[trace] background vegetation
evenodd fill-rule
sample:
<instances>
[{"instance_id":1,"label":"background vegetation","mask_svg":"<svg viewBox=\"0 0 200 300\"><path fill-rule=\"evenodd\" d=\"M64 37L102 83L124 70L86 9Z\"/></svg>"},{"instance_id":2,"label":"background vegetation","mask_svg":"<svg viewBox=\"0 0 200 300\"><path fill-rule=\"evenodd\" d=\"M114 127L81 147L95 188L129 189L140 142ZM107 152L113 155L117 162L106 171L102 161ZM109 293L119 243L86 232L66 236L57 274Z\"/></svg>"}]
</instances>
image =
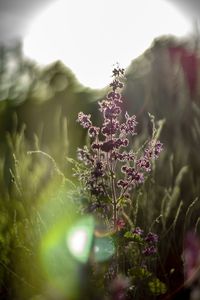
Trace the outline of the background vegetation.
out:
<instances>
[{"instance_id":1,"label":"background vegetation","mask_svg":"<svg viewBox=\"0 0 200 300\"><path fill-rule=\"evenodd\" d=\"M50 271L45 271L44 262L41 258L41 246L55 226L67 227L78 218L80 198L77 194L78 184L72 176L72 167L67 157L76 158L76 148L86 143L86 132L78 126L76 121L79 110L91 114L94 122L98 124L100 120L97 103L106 93L107 87L103 90L92 90L81 85L70 70L59 61L47 67L41 67L23 57L20 44L10 48L0 47L0 214L0 299L36 299L82 299L75 291L79 290L87 294L86 299L99 299L94 295L98 288L93 288L89 282L85 291L77 274L86 271L78 264L71 266L69 261L63 264L60 294L51 287L51 279L47 275ZM166 283L168 291L158 299L188 299L189 288L184 287L183 240L189 229L200 233L200 171L200 66L198 49L193 48L191 42L180 42L170 37L157 39L142 56L132 62L126 72L127 83L124 92L125 102L123 110L136 115L139 123L139 133L134 142L136 146L142 144L151 131L151 123L149 119L148 112L155 117L155 122L165 121L159 137L164 144L165 149L155 167L153 174L136 194L133 203L137 224L147 231L151 229L159 235L159 260L154 268L160 279ZM66 283L73 285L73 294L65 295ZM63 251L60 251L55 266L62 266ZM57 237L56 243L62 245L61 240ZM43 257L48 257L45 251ZM156 299L155 295L149 297Z\"/></svg>"}]
</instances>

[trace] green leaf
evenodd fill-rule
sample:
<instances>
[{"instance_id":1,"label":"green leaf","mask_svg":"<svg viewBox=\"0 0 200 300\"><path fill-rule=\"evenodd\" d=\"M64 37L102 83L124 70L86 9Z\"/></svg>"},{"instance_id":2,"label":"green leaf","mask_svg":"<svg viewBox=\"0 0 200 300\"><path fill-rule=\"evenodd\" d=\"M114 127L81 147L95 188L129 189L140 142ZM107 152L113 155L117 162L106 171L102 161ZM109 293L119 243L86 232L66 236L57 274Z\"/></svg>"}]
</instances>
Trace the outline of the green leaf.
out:
<instances>
[{"instance_id":1,"label":"green leaf","mask_svg":"<svg viewBox=\"0 0 200 300\"><path fill-rule=\"evenodd\" d=\"M125 198L120 198L118 202L118 206L121 207L122 206L126 206L127 204L127 199Z\"/></svg>"},{"instance_id":2,"label":"green leaf","mask_svg":"<svg viewBox=\"0 0 200 300\"><path fill-rule=\"evenodd\" d=\"M137 279L142 280L149 278L151 275L152 277L152 273L148 271L148 269L140 267L135 267L131 269L129 269L129 273L133 280Z\"/></svg>"},{"instance_id":3,"label":"green leaf","mask_svg":"<svg viewBox=\"0 0 200 300\"><path fill-rule=\"evenodd\" d=\"M131 232L132 231L127 231L124 235L124 237L132 240L136 242L141 243L143 242L143 238L139 235Z\"/></svg>"},{"instance_id":4,"label":"green leaf","mask_svg":"<svg viewBox=\"0 0 200 300\"><path fill-rule=\"evenodd\" d=\"M129 231L127 231L124 235L125 238L133 238L133 233Z\"/></svg>"},{"instance_id":5,"label":"green leaf","mask_svg":"<svg viewBox=\"0 0 200 300\"><path fill-rule=\"evenodd\" d=\"M167 289L166 285L157 278L152 279L151 281L149 281L148 285L149 289L152 294L157 295L165 294L167 290Z\"/></svg>"}]
</instances>

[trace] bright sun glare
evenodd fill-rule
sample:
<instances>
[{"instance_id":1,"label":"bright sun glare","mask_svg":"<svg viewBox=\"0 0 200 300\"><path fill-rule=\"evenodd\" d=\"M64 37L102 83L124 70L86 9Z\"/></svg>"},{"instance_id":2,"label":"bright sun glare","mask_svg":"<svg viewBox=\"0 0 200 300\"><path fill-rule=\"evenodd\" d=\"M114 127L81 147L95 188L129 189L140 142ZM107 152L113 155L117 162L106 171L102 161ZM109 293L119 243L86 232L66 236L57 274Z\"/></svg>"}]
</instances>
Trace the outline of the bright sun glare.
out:
<instances>
[{"instance_id":1,"label":"bright sun glare","mask_svg":"<svg viewBox=\"0 0 200 300\"><path fill-rule=\"evenodd\" d=\"M163 0L97 0L61 0L56 2L47 9L38 17L33 22L31 27L24 40L24 54L43 64L47 64L59 59L63 61L75 74L78 80L84 85L95 88L101 88L106 86L110 81L110 75L113 63L119 62L121 66L126 67L130 64L131 60L140 55L145 49L149 47L153 39L158 36L165 34L173 34L179 37L183 36L189 33L191 29L189 21L183 16L170 4Z\"/></svg>"},{"instance_id":2,"label":"bright sun glare","mask_svg":"<svg viewBox=\"0 0 200 300\"><path fill-rule=\"evenodd\" d=\"M87 241L87 234L85 230L83 229L79 229L71 238L69 242L71 252L75 255L79 255L83 253L85 245Z\"/></svg>"}]
</instances>

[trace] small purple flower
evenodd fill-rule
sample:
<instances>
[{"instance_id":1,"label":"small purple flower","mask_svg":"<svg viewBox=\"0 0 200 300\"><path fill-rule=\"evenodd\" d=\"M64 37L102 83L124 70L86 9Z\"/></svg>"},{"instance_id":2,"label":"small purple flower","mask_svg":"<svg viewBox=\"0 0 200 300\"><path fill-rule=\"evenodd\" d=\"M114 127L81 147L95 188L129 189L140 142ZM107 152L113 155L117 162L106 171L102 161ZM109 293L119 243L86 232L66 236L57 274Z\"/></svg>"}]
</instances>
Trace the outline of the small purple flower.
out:
<instances>
[{"instance_id":1,"label":"small purple flower","mask_svg":"<svg viewBox=\"0 0 200 300\"><path fill-rule=\"evenodd\" d=\"M126 139L121 140L123 141L123 146L126 147L129 145L129 141L130 140Z\"/></svg>"},{"instance_id":2,"label":"small purple flower","mask_svg":"<svg viewBox=\"0 0 200 300\"><path fill-rule=\"evenodd\" d=\"M133 177L132 175L132 179L133 179L135 184L140 184L144 182L144 177L143 173L138 172L134 172Z\"/></svg>"},{"instance_id":3,"label":"small purple flower","mask_svg":"<svg viewBox=\"0 0 200 300\"><path fill-rule=\"evenodd\" d=\"M117 155L117 159L120 161L126 161L126 155L123 153L119 153L118 151Z\"/></svg>"},{"instance_id":4,"label":"small purple flower","mask_svg":"<svg viewBox=\"0 0 200 300\"><path fill-rule=\"evenodd\" d=\"M144 177L143 173L141 173L135 170L135 168L131 167L127 167L125 171L128 179L135 184L138 184L144 182Z\"/></svg>"},{"instance_id":5,"label":"small purple flower","mask_svg":"<svg viewBox=\"0 0 200 300\"><path fill-rule=\"evenodd\" d=\"M112 72L113 72L113 75L111 76L117 77L115 76L119 77L120 75L124 75L124 73L125 69L117 67L118 68L114 68Z\"/></svg>"},{"instance_id":6,"label":"small purple flower","mask_svg":"<svg viewBox=\"0 0 200 300\"><path fill-rule=\"evenodd\" d=\"M119 138L117 139L115 139L115 145L116 149L119 149L122 145L123 147L124 141L123 143L123 139Z\"/></svg>"},{"instance_id":7,"label":"small purple flower","mask_svg":"<svg viewBox=\"0 0 200 300\"><path fill-rule=\"evenodd\" d=\"M116 118L121 113L121 109L118 105L117 107L115 104L113 105L109 107L109 106L105 108L104 109L104 118L109 119Z\"/></svg>"},{"instance_id":8,"label":"small purple flower","mask_svg":"<svg viewBox=\"0 0 200 300\"><path fill-rule=\"evenodd\" d=\"M145 149L145 158L148 159L154 159L158 158L158 157L160 153L163 149L163 144L158 141L154 141L154 140L150 142L147 149Z\"/></svg>"},{"instance_id":9,"label":"small purple flower","mask_svg":"<svg viewBox=\"0 0 200 300\"><path fill-rule=\"evenodd\" d=\"M131 118L127 112L126 112L125 116L126 120L125 123L122 123L120 128L122 132L124 132L126 134L136 135L135 129L137 124L136 117L134 114Z\"/></svg>"},{"instance_id":10,"label":"small purple flower","mask_svg":"<svg viewBox=\"0 0 200 300\"><path fill-rule=\"evenodd\" d=\"M109 108L110 102L106 100L102 100L104 101L100 101L98 102L100 109L99 107L100 112L104 112L104 111L108 106Z\"/></svg>"},{"instance_id":11,"label":"small purple flower","mask_svg":"<svg viewBox=\"0 0 200 300\"><path fill-rule=\"evenodd\" d=\"M128 167L127 165L123 165L121 168L121 172L126 174Z\"/></svg>"},{"instance_id":12,"label":"small purple flower","mask_svg":"<svg viewBox=\"0 0 200 300\"><path fill-rule=\"evenodd\" d=\"M131 151L127 153L126 154L126 160L129 161L133 161L135 158L135 156L133 152Z\"/></svg>"},{"instance_id":13,"label":"small purple flower","mask_svg":"<svg viewBox=\"0 0 200 300\"><path fill-rule=\"evenodd\" d=\"M133 232L131 233L135 234L140 235L140 236L144 234L143 233L144 231L139 227L137 227L131 231Z\"/></svg>"},{"instance_id":14,"label":"small purple flower","mask_svg":"<svg viewBox=\"0 0 200 300\"><path fill-rule=\"evenodd\" d=\"M117 154L116 156L119 161L125 161L123 162L129 161L133 161L135 157L132 151L128 152L124 151L123 153L117 153Z\"/></svg>"},{"instance_id":15,"label":"small purple flower","mask_svg":"<svg viewBox=\"0 0 200 300\"><path fill-rule=\"evenodd\" d=\"M135 171L135 168L131 167L126 166L128 167L126 167L125 165L124 170L126 173L127 177L131 177L131 179Z\"/></svg>"},{"instance_id":16,"label":"small purple flower","mask_svg":"<svg viewBox=\"0 0 200 300\"><path fill-rule=\"evenodd\" d=\"M94 158L91 155L87 147L85 146L83 149L79 148L77 150L77 156L78 160L82 161L85 165L86 165L90 164L94 162Z\"/></svg>"},{"instance_id":17,"label":"small purple flower","mask_svg":"<svg viewBox=\"0 0 200 300\"><path fill-rule=\"evenodd\" d=\"M105 136L109 136L115 134L116 134L117 131L119 127L119 122L116 120L111 120L113 121L108 121L102 125L105 125L103 126L101 131Z\"/></svg>"},{"instance_id":18,"label":"small purple flower","mask_svg":"<svg viewBox=\"0 0 200 300\"><path fill-rule=\"evenodd\" d=\"M113 80L114 81L110 84L110 88L111 86L113 90L114 91L119 88L121 88L119 89L123 88L123 83L121 82L117 79Z\"/></svg>"},{"instance_id":19,"label":"small purple flower","mask_svg":"<svg viewBox=\"0 0 200 300\"><path fill-rule=\"evenodd\" d=\"M151 246L144 248L145 249L141 252L146 256L150 256L153 255L157 253L157 250L155 246Z\"/></svg>"},{"instance_id":20,"label":"small purple flower","mask_svg":"<svg viewBox=\"0 0 200 300\"><path fill-rule=\"evenodd\" d=\"M157 141L155 145L155 156L158 157L158 155L162 150L163 152L163 144L159 141Z\"/></svg>"},{"instance_id":21,"label":"small purple flower","mask_svg":"<svg viewBox=\"0 0 200 300\"><path fill-rule=\"evenodd\" d=\"M110 159L115 160L113 161L120 160L121 155L117 150L113 150L111 154L110 155Z\"/></svg>"},{"instance_id":22,"label":"small purple flower","mask_svg":"<svg viewBox=\"0 0 200 300\"><path fill-rule=\"evenodd\" d=\"M117 186L123 188L123 189L127 187L128 185L128 181L124 180L120 179L122 180L118 180L117 182Z\"/></svg>"},{"instance_id":23,"label":"small purple flower","mask_svg":"<svg viewBox=\"0 0 200 300\"><path fill-rule=\"evenodd\" d=\"M95 177L95 179L104 175L103 166L102 162L98 161L97 161L95 166L91 174L91 175Z\"/></svg>"},{"instance_id":24,"label":"small purple flower","mask_svg":"<svg viewBox=\"0 0 200 300\"><path fill-rule=\"evenodd\" d=\"M113 92L111 92L107 94L107 97L110 101L110 99L115 100L120 100L121 99L121 95L118 93L111 91Z\"/></svg>"},{"instance_id":25,"label":"small purple flower","mask_svg":"<svg viewBox=\"0 0 200 300\"><path fill-rule=\"evenodd\" d=\"M91 147L93 150L97 150L101 149L102 143L99 143L96 142L92 143Z\"/></svg>"},{"instance_id":26,"label":"small purple flower","mask_svg":"<svg viewBox=\"0 0 200 300\"><path fill-rule=\"evenodd\" d=\"M146 242L151 244L159 242L158 241L158 235L154 233L150 232L149 232L146 237L145 240Z\"/></svg>"},{"instance_id":27,"label":"small purple flower","mask_svg":"<svg viewBox=\"0 0 200 300\"><path fill-rule=\"evenodd\" d=\"M151 164L149 160L150 159L148 159L145 157L141 157L138 161L137 159L136 165L137 163L137 166L143 169L147 172L150 172L151 170Z\"/></svg>"},{"instance_id":28,"label":"small purple flower","mask_svg":"<svg viewBox=\"0 0 200 300\"><path fill-rule=\"evenodd\" d=\"M91 126L88 130L88 134L90 137L94 137L98 136L100 129L100 128L93 126Z\"/></svg>"},{"instance_id":29,"label":"small purple flower","mask_svg":"<svg viewBox=\"0 0 200 300\"><path fill-rule=\"evenodd\" d=\"M118 150L120 147L127 147L129 143L129 141L130 140L126 139L119 138L115 140L115 146Z\"/></svg>"},{"instance_id":30,"label":"small purple flower","mask_svg":"<svg viewBox=\"0 0 200 300\"><path fill-rule=\"evenodd\" d=\"M90 121L91 115L89 115L91 114L87 115L82 112L79 112L77 122L79 122L82 126L84 128L88 128L92 125L91 120Z\"/></svg>"},{"instance_id":31,"label":"small purple flower","mask_svg":"<svg viewBox=\"0 0 200 300\"><path fill-rule=\"evenodd\" d=\"M114 140L108 140L107 142L103 142L101 145L101 150L105 152L109 152L113 150L115 146L115 144Z\"/></svg>"},{"instance_id":32,"label":"small purple flower","mask_svg":"<svg viewBox=\"0 0 200 300\"><path fill-rule=\"evenodd\" d=\"M82 150L84 149L78 148L77 150L77 154L78 160L84 161L86 155L86 151Z\"/></svg>"}]
</instances>

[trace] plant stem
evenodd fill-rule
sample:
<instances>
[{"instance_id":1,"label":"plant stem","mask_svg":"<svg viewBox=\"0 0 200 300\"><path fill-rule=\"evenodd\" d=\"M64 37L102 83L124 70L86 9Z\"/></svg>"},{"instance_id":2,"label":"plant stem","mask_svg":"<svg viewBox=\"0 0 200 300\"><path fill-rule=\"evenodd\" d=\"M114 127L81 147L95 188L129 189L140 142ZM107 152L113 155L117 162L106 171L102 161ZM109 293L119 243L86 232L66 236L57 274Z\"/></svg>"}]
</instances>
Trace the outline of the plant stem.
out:
<instances>
[{"instance_id":1,"label":"plant stem","mask_svg":"<svg viewBox=\"0 0 200 300\"><path fill-rule=\"evenodd\" d=\"M111 180L111 191L112 195L113 211L113 221L114 229L116 229L117 225L117 201L115 185L115 175L112 158L112 151L111 149L110 158L110 164ZM111 132L110 137L111 142L113 140L113 136ZM113 124L112 122L113 120L111 116L111 129Z\"/></svg>"},{"instance_id":2,"label":"plant stem","mask_svg":"<svg viewBox=\"0 0 200 300\"><path fill-rule=\"evenodd\" d=\"M114 228L116 228L117 222L117 200L115 186L115 180L113 168L112 163L111 161L111 191L112 195L113 211L113 218Z\"/></svg>"}]
</instances>

